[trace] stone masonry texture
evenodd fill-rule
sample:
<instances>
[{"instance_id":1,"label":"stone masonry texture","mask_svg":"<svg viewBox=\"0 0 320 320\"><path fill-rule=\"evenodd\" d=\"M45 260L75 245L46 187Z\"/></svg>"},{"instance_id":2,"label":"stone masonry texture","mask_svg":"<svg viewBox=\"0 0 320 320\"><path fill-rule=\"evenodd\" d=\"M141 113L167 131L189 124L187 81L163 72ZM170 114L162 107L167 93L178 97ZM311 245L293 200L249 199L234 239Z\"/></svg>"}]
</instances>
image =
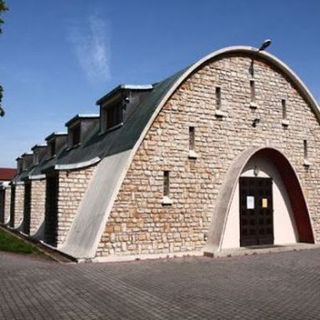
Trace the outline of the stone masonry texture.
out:
<instances>
[{"instance_id":1,"label":"stone masonry texture","mask_svg":"<svg viewBox=\"0 0 320 320\"><path fill-rule=\"evenodd\" d=\"M311 108L289 80L273 67L263 60L257 60L254 64L254 78L250 73L251 57L244 55L227 55L222 58L208 62L186 79L167 102L155 120L135 155L118 194L97 251L97 256L184 252L199 250L205 245L209 224L216 219L212 215L218 193L228 170L239 154L251 147L273 146L285 155L295 170L300 180L310 213L316 240L320 242L320 187L320 140L319 123ZM170 171L170 197L172 205L163 206L163 170ZM198 156L195 160L189 158L189 126L195 127L195 151ZM216 116L215 87L221 87L221 109L225 116ZM282 124L282 99L286 99L288 127ZM255 81L255 98L256 108L251 108L250 79ZM304 166L304 140L308 140L308 160L312 164L308 167ZM255 128L252 124L255 119L260 119ZM69 199L70 195L66 191L64 195Z\"/></svg>"},{"instance_id":2,"label":"stone masonry texture","mask_svg":"<svg viewBox=\"0 0 320 320\"><path fill-rule=\"evenodd\" d=\"M18 184L20 185L16 185L15 190L15 196L14 215L14 228L20 227L23 221L24 207L24 185L22 184Z\"/></svg>"},{"instance_id":3,"label":"stone masonry texture","mask_svg":"<svg viewBox=\"0 0 320 320\"><path fill-rule=\"evenodd\" d=\"M35 233L39 228L41 224L44 220L45 214L45 199L46 185L46 181L45 179L43 180L32 180L31 183L31 195L30 218L30 233L31 235Z\"/></svg>"},{"instance_id":4,"label":"stone masonry texture","mask_svg":"<svg viewBox=\"0 0 320 320\"><path fill-rule=\"evenodd\" d=\"M87 190L89 182L94 172L95 168L94 166L83 170L69 171L59 171L59 184L58 207L58 215L57 238L57 245L62 244L70 228L76 213L78 210L82 199L86 190Z\"/></svg>"}]
</instances>

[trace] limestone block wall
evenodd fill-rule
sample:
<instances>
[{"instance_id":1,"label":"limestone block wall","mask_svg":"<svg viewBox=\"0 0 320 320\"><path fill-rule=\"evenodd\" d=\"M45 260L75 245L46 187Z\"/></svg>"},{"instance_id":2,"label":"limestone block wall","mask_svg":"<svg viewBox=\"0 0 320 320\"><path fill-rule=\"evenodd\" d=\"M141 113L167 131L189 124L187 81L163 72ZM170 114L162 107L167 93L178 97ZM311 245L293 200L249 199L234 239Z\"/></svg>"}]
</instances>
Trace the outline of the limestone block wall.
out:
<instances>
[{"instance_id":1,"label":"limestone block wall","mask_svg":"<svg viewBox=\"0 0 320 320\"><path fill-rule=\"evenodd\" d=\"M22 184L17 184L15 187L15 194L14 213L14 225L13 227L15 228L19 227L22 223L23 222L24 204L24 185Z\"/></svg>"},{"instance_id":2,"label":"limestone block wall","mask_svg":"<svg viewBox=\"0 0 320 320\"><path fill-rule=\"evenodd\" d=\"M237 156L249 147L272 145L284 154L294 167L302 184L310 212L317 241L320 241L320 187L320 133L318 120L310 107L296 89L293 83L265 61L257 60L254 64L254 76L250 73L251 57L230 55L207 63L187 78L165 105L155 120L134 157L115 202L97 251L97 256L160 253L200 250L206 242L206 236L210 222L215 219L212 215L218 193L227 171ZM170 195L171 205L162 205L164 170L170 171ZM192 125L195 129L195 145L196 159L189 159L189 129ZM304 141L307 139L309 167L305 166ZM216 87L221 87L221 105L217 106ZM282 100L286 101L287 115L284 123ZM252 104L251 80L255 86L254 104Z\"/></svg>"},{"instance_id":3,"label":"limestone block wall","mask_svg":"<svg viewBox=\"0 0 320 320\"><path fill-rule=\"evenodd\" d=\"M31 194L30 217L30 233L31 235L35 233L39 228L43 222L45 217L45 208L46 186L46 181L45 179L43 180L32 180L31 183Z\"/></svg>"},{"instance_id":4,"label":"limestone block wall","mask_svg":"<svg viewBox=\"0 0 320 320\"><path fill-rule=\"evenodd\" d=\"M88 168L80 170L72 171L59 171L59 182L58 205L58 215L57 238L57 243L58 245L62 244L70 228L76 213L93 174L96 166L93 166Z\"/></svg>"},{"instance_id":5,"label":"limestone block wall","mask_svg":"<svg viewBox=\"0 0 320 320\"><path fill-rule=\"evenodd\" d=\"M5 189L5 200L4 217L4 223L5 223L9 222L10 218L10 212L11 196L11 188L9 187Z\"/></svg>"}]
</instances>

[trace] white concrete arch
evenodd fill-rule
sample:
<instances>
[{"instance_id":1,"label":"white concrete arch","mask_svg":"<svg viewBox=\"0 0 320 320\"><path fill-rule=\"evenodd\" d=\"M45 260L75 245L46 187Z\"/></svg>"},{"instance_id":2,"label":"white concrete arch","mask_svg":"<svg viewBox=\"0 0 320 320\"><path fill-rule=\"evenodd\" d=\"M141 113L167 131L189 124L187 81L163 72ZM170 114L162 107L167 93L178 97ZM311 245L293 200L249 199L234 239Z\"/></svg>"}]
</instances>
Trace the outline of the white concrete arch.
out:
<instances>
[{"instance_id":1,"label":"white concrete arch","mask_svg":"<svg viewBox=\"0 0 320 320\"><path fill-rule=\"evenodd\" d=\"M283 174L282 179L285 184L289 184L295 192L290 192L291 188L287 188L291 203L293 214L296 224L297 241L314 243L314 235L312 225L312 220L310 217L307 203L303 194L303 189L296 173L286 156L275 148L268 146L266 147L253 147L248 149L243 152L236 158L226 174L224 181L219 192L208 233L208 240L203 252L211 254L221 250L223 246L223 240L226 229L229 214L230 210L238 184L239 178L249 162L254 156L259 155L271 161L275 167L280 167ZM286 176L286 182L284 178Z\"/></svg>"}]
</instances>

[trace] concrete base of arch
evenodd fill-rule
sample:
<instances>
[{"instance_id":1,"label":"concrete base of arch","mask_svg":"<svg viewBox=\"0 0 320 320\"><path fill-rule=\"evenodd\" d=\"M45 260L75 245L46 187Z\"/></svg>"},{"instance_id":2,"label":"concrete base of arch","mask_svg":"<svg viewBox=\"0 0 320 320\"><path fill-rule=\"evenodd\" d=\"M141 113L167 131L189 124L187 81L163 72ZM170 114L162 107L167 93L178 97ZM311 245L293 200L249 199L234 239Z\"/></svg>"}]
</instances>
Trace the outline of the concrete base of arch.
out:
<instances>
[{"instance_id":1,"label":"concrete base of arch","mask_svg":"<svg viewBox=\"0 0 320 320\"><path fill-rule=\"evenodd\" d=\"M246 165L253 156L260 156L267 159L272 162L275 167L280 168L279 172L286 188L293 212L294 219L296 223L299 242L314 243L314 236L308 209L306 201L299 180L295 171L286 157L281 152L274 148L270 147L252 147L239 155L235 160L233 164L228 171L225 179L222 185L217 199L217 203L214 211L209 229L207 243L203 250L205 254L211 255L220 252L222 249L223 236L225 232L228 216L233 197L235 193L238 184L239 178Z\"/></svg>"}]
</instances>

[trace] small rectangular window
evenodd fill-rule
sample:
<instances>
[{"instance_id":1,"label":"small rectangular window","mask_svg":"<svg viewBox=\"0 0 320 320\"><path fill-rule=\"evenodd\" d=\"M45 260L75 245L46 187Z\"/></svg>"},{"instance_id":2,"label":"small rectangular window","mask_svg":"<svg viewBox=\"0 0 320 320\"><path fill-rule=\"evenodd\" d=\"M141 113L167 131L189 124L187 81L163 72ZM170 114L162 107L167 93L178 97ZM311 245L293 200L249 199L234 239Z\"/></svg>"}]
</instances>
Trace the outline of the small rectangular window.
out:
<instances>
[{"instance_id":1,"label":"small rectangular window","mask_svg":"<svg viewBox=\"0 0 320 320\"><path fill-rule=\"evenodd\" d=\"M282 99L282 119L285 120L287 119L287 111L286 100L284 99Z\"/></svg>"},{"instance_id":2,"label":"small rectangular window","mask_svg":"<svg viewBox=\"0 0 320 320\"><path fill-rule=\"evenodd\" d=\"M308 144L307 140L305 140L303 141L304 145L304 160L308 160Z\"/></svg>"},{"instance_id":3,"label":"small rectangular window","mask_svg":"<svg viewBox=\"0 0 320 320\"><path fill-rule=\"evenodd\" d=\"M195 127L189 127L189 150L194 150L195 144Z\"/></svg>"},{"instance_id":4,"label":"small rectangular window","mask_svg":"<svg viewBox=\"0 0 320 320\"><path fill-rule=\"evenodd\" d=\"M109 129L123 122L123 111L121 107L121 106L116 105L108 108L107 107L106 114L106 128Z\"/></svg>"},{"instance_id":5,"label":"small rectangular window","mask_svg":"<svg viewBox=\"0 0 320 320\"><path fill-rule=\"evenodd\" d=\"M163 180L164 178L163 183L163 195L168 197L169 195L170 190L170 186L169 171L164 171Z\"/></svg>"},{"instance_id":6,"label":"small rectangular window","mask_svg":"<svg viewBox=\"0 0 320 320\"><path fill-rule=\"evenodd\" d=\"M216 97L216 107L217 109L221 109L221 89L220 87L216 87L215 93Z\"/></svg>"},{"instance_id":7,"label":"small rectangular window","mask_svg":"<svg viewBox=\"0 0 320 320\"><path fill-rule=\"evenodd\" d=\"M251 102L255 102L256 97L255 82L254 80L250 80L250 96Z\"/></svg>"}]
</instances>

